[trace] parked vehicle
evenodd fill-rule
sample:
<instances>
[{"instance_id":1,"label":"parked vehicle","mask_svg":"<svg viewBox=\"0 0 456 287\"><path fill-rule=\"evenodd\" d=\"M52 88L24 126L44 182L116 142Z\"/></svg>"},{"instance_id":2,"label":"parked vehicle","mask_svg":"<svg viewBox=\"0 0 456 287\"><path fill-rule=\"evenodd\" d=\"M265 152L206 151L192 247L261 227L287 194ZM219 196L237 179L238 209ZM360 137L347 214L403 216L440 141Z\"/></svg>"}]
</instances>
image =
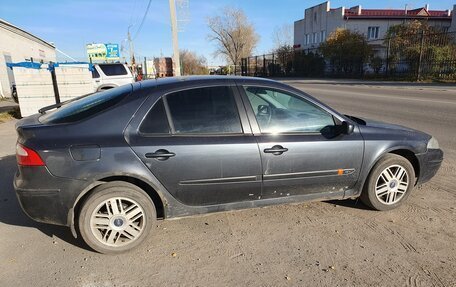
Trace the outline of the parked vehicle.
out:
<instances>
[{"instance_id":1,"label":"parked vehicle","mask_svg":"<svg viewBox=\"0 0 456 287\"><path fill-rule=\"evenodd\" d=\"M119 253L138 246L153 228L157 219L167 219L214 212L312 200L359 198L375 210L390 210L402 204L411 193L413 187L431 179L440 167L444 155L436 139L425 133L400 126L371 121L341 114L305 93L282 83L256 78L216 76L171 78L139 82L80 98L56 109L22 119L16 126L18 135L17 152L18 171L13 182L23 210L33 219L42 222L69 226L75 236L79 233L91 248L103 253Z\"/></svg>"},{"instance_id":2,"label":"parked vehicle","mask_svg":"<svg viewBox=\"0 0 456 287\"><path fill-rule=\"evenodd\" d=\"M94 69L92 72L92 77L94 81L94 91L96 92L113 88L128 84L134 83L134 78L130 70L127 65L119 63L115 63L113 64L94 64Z\"/></svg>"}]
</instances>

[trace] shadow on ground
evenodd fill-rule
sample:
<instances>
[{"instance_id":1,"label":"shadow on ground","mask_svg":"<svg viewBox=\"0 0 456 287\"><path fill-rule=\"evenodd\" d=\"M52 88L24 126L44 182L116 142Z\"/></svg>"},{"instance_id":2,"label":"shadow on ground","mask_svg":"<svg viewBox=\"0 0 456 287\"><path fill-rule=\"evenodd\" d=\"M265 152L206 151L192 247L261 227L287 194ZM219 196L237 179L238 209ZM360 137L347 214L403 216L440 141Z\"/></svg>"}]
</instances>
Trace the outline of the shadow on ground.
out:
<instances>
[{"instance_id":1,"label":"shadow on ground","mask_svg":"<svg viewBox=\"0 0 456 287\"><path fill-rule=\"evenodd\" d=\"M55 236L71 244L84 249L89 249L81 239L77 239L73 237L69 228L63 226L49 225L36 222L26 216L20 206L14 191L13 182L14 175L17 169L15 156L11 155L0 158L0 222L9 225L26 227L38 229L43 233L50 237Z\"/></svg>"},{"instance_id":2,"label":"shadow on ground","mask_svg":"<svg viewBox=\"0 0 456 287\"><path fill-rule=\"evenodd\" d=\"M335 200L325 201L325 203L333 204L334 205L346 207L361 210L373 210L360 201L362 200L358 199Z\"/></svg>"}]
</instances>

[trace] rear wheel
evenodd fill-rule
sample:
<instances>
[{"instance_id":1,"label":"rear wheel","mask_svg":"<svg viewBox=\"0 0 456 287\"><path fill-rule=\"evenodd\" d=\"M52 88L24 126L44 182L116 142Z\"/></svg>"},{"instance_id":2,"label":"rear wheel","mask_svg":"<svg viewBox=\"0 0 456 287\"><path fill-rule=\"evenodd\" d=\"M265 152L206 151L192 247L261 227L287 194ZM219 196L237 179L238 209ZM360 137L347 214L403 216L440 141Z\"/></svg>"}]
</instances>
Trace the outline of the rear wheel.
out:
<instances>
[{"instance_id":1,"label":"rear wheel","mask_svg":"<svg viewBox=\"0 0 456 287\"><path fill-rule=\"evenodd\" d=\"M84 203L79 216L79 230L84 241L93 249L101 253L111 254L120 253L131 249L141 244L150 232L156 220L156 213L154 205L151 199L143 190L132 184L123 182L110 182L97 187Z\"/></svg>"},{"instance_id":2,"label":"rear wheel","mask_svg":"<svg viewBox=\"0 0 456 287\"><path fill-rule=\"evenodd\" d=\"M409 161L405 158L395 154L387 154L381 158L372 170L366 182L360 199L367 205L377 210L383 211L393 209L399 206L405 201L412 191L415 180L415 175L413 167Z\"/></svg>"}]
</instances>

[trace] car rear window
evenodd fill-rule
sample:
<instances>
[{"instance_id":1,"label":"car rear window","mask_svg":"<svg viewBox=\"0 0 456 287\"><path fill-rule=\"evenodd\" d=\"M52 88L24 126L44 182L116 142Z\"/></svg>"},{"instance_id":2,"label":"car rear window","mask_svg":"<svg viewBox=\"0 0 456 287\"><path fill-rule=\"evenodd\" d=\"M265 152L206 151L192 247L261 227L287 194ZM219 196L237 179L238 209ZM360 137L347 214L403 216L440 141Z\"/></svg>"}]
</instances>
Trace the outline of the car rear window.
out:
<instances>
[{"instance_id":1,"label":"car rear window","mask_svg":"<svg viewBox=\"0 0 456 287\"><path fill-rule=\"evenodd\" d=\"M144 134L169 134L170 132L168 121L163 101L161 98L153 107L149 112L141 124L139 131Z\"/></svg>"},{"instance_id":2,"label":"car rear window","mask_svg":"<svg viewBox=\"0 0 456 287\"><path fill-rule=\"evenodd\" d=\"M39 119L40 123L48 124L69 123L78 121L87 118L111 107L115 105L132 92L132 85L125 85L120 87L107 90L85 96L73 101L71 101L64 105L41 116Z\"/></svg>"},{"instance_id":3,"label":"car rear window","mask_svg":"<svg viewBox=\"0 0 456 287\"><path fill-rule=\"evenodd\" d=\"M128 74L126 69L124 65L122 64L100 64L99 66L105 75L109 76L126 75Z\"/></svg>"}]
</instances>

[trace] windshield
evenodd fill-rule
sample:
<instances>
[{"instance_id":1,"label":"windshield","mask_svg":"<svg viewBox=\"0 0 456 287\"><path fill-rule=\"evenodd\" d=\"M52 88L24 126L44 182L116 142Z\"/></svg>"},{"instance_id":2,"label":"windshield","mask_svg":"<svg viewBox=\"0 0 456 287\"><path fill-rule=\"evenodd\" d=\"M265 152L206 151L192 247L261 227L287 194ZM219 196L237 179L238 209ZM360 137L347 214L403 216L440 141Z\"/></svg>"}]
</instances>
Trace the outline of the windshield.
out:
<instances>
[{"instance_id":1,"label":"windshield","mask_svg":"<svg viewBox=\"0 0 456 287\"><path fill-rule=\"evenodd\" d=\"M84 119L100 112L117 104L132 91L132 85L125 85L120 87L103 91L78 98L78 99L66 102L60 107L43 115L39 119L40 122L46 124L66 123L75 122Z\"/></svg>"}]
</instances>

